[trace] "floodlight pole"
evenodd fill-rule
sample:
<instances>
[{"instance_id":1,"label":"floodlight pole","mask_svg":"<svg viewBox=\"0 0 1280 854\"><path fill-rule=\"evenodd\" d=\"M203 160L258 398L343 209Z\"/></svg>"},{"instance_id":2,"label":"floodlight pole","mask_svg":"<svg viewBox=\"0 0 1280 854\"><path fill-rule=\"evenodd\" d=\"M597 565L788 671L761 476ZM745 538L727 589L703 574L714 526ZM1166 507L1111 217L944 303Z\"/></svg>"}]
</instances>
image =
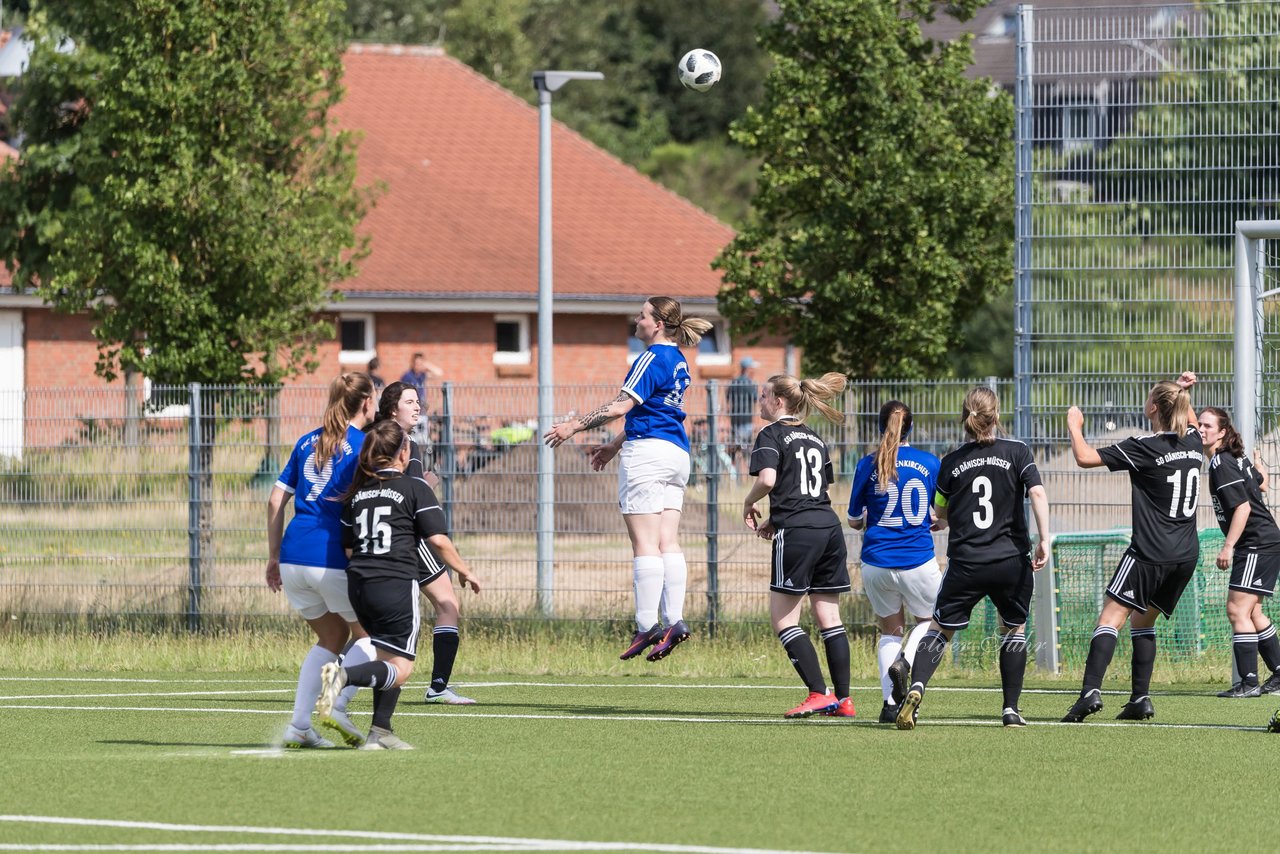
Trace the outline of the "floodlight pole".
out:
<instances>
[{"instance_id":1,"label":"floodlight pole","mask_svg":"<svg viewBox=\"0 0 1280 854\"><path fill-rule=\"evenodd\" d=\"M551 114L552 94L571 80L603 80L603 73L588 71L535 71L531 77L539 96L539 210L538 223L539 257L537 346L538 350L538 430L540 437L552 428L554 419L553 344L551 164ZM540 441L538 454L536 523L537 579L537 599L540 613L549 617L553 613L554 553L554 456L552 448Z\"/></svg>"}]
</instances>

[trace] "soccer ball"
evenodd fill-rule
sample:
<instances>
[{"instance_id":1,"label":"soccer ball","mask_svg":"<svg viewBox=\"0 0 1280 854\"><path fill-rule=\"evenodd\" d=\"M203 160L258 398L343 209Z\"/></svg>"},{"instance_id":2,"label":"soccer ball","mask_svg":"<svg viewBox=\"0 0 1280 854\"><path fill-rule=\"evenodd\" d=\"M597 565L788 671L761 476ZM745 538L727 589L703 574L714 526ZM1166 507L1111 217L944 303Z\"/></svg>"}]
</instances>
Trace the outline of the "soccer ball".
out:
<instances>
[{"instance_id":1,"label":"soccer ball","mask_svg":"<svg viewBox=\"0 0 1280 854\"><path fill-rule=\"evenodd\" d=\"M721 77L721 64L716 54L704 49L694 49L685 54L679 62L678 72L681 83L687 88L702 92L709 90Z\"/></svg>"}]
</instances>

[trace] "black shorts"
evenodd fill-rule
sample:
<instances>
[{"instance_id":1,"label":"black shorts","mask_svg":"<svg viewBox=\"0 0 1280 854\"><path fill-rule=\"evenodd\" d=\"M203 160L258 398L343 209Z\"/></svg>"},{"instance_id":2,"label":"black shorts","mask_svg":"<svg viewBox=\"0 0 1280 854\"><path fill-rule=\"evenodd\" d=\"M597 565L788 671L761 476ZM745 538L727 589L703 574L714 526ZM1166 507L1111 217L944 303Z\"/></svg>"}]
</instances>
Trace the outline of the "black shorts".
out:
<instances>
[{"instance_id":1,"label":"black shorts","mask_svg":"<svg viewBox=\"0 0 1280 854\"><path fill-rule=\"evenodd\" d=\"M935 604L933 618L941 627L958 631L968 626L972 610L983 597L989 597L995 606L1003 624L1012 629L1027 622L1034 586L1034 576L1029 557L1024 554L987 564L973 564L952 560L944 573Z\"/></svg>"},{"instance_id":2,"label":"black shorts","mask_svg":"<svg viewBox=\"0 0 1280 854\"><path fill-rule=\"evenodd\" d=\"M376 577L367 579L348 571L348 593L354 611L361 625L369 635L373 646L411 660L415 658L421 619L419 604L418 582L413 579Z\"/></svg>"},{"instance_id":3,"label":"black shorts","mask_svg":"<svg viewBox=\"0 0 1280 854\"><path fill-rule=\"evenodd\" d=\"M1254 594L1265 597L1273 596L1278 574L1280 576L1280 553L1261 553L1254 551L1247 550L1235 552L1228 589Z\"/></svg>"},{"instance_id":4,"label":"black shorts","mask_svg":"<svg viewBox=\"0 0 1280 854\"><path fill-rule=\"evenodd\" d=\"M426 586L446 572L447 568L425 540L418 540L418 559L419 572L418 585Z\"/></svg>"},{"instance_id":5,"label":"black shorts","mask_svg":"<svg viewBox=\"0 0 1280 854\"><path fill-rule=\"evenodd\" d=\"M786 594L801 595L812 593L838 593L851 591L851 585L847 565L847 552L842 528L838 525L828 528L814 528L796 527L777 530L773 540L770 590Z\"/></svg>"},{"instance_id":6,"label":"black shorts","mask_svg":"<svg viewBox=\"0 0 1280 854\"><path fill-rule=\"evenodd\" d=\"M1194 575L1197 561L1193 560L1179 563L1159 564L1147 563L1138 559L1131 550L1127 550L1121 560L1107 587L1106 595L1118 603L1143 613L1153 606L1167 618L1172 616L1184 590Z\"/></svg>"}]
</instances>

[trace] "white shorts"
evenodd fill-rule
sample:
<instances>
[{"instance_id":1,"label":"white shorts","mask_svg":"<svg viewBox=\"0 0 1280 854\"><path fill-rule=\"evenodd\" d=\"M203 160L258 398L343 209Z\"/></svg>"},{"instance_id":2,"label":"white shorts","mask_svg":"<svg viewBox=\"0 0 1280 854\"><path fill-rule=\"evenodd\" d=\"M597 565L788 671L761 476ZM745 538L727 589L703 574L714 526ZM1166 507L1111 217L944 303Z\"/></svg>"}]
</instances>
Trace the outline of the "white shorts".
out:
<instances>
[{"instance_id":1,"label":"white shorts","mask_svg":"<svg viewBox=\"0 0 1280 854\"><path fill-rule=\"evenodd\" d=\"M618 496L621 511L624 515L639 514L656 514L666 510L682 510L684 493L690 474L690 454L674 443L660 439L640 439L625 441L620 452Z\"/></svg>"},{"instance_id":2,"label":"white shorts","mask_svg":"<svg viewBox=\"0 0 1280 854\"><path fill-rule=\"evenodd\" d=\"M905 607L909 616L928 618L932 614L942 575L936 558L932 558L927 562L912 569L895 569L878 567L863 563L861 567L864 590L877 616L883 618L897 614Z\"/></svg>"},{"instance_id":3,"label":"white shorts","mask_svg":"<svg viewBox=\"0 0 1280 854\"><path fill-rule=\"evenodd\" d=\"M347 572L342 570L281 563L280 570L283 589L290 604L304 619L316 619L328 612L337 613L349 622L356 622L356 616L349 599Z\"/></svg>"}]
</instances>

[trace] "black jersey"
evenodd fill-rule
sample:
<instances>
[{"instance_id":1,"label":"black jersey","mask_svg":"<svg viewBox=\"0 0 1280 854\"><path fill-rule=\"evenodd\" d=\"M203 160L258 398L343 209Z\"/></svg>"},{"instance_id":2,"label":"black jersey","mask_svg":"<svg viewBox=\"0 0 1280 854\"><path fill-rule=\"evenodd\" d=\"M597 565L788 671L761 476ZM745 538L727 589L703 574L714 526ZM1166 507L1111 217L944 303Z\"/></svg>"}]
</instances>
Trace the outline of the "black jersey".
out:
<instances>
[{"instance_id":1,"label":"black jersey","mask_svg":"<svg viewBox=\"0 0 1280 854\"><path fill-rule=\"evenodd\" d=\"M967 563L988 563L1029 554L1030 543L1023 501L1029 490L1042 482L1032 454L1024 442L998 437L993 444L985 445L971 441L946 455L941 462L937 483L935 503L946 507L949 527L948 558Z\"/></svg>"},{"instance_id":2,"label":"black jersey","mask_svg":"<svg viewBox=\"0 0 1280 854\"><path fill-rule=\"evenodd\" d=\"M825 528L841 524L831 506L828 490L834 479L833 467L824 441L798 419L784 418L765 426L757 435L750 458L750 475L758 475L762 469L773 468L777 472L775 484L770 493L770 521L776 528L795 527Z\"/></svg>"},{"instance_id":3,"label":"black jersey","mask_svg":"<svg viewBox=\"0 0 1280 854\"><path fill-rule=\"evenodd\" d=\"M1236 548L1269 553L1280 552L1280 528L1264 502L1260 487L1262 476L1247 457L1235 457L1225 453L1218 453L1212 458L1209 469L1212 504L1219 524L1224 534L1228 533L1233 513L1240 505L1249 504L1250 512L1244 530L1236 544Z\"/></svg>"},{"instance_id":4,"label":"black jersey","mask_svg":"<svg viewBox=\"0 0 1280 854\"><path fill-rule=\"evenodd\" d=\"M1154 564L1172 564L1198 560L1199 548L1196 519L1203 454L1202 440L1196 428L1190 426L1182 436L1169 432L1129 438L1098 451L1103 462L1110 471L1128 470L1132 489L1132 549L1138 560Z\"/></svg>"},{"instance_id":5,"label":"black jersey","mask_svg":"<svg viewBox=\"0 0 1280 854\"><path fill-rule=\"evenodd\" d=\"M394 475L384 480L371 482L355 493L344 508L342 521L345 547L353 550L348 572L365 578L399 578L417 580L419 575L418 540L447 532L445 515L434 493L422 480L404 473L387 471L381 473Z\"/></svg>"}]
</instances>

